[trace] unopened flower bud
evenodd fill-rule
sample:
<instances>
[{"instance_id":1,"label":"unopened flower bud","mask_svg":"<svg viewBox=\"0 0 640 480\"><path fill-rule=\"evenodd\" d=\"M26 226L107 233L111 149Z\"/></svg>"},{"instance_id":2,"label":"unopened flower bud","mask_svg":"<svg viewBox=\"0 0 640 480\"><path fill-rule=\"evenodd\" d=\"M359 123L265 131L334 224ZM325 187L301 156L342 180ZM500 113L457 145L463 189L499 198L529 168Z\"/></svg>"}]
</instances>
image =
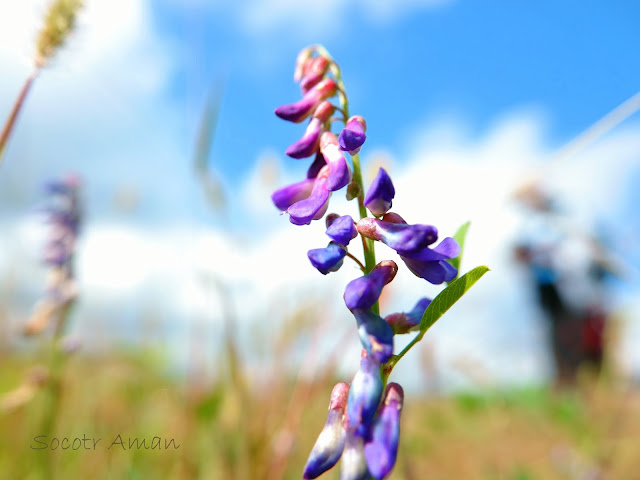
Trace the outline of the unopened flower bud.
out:
<instances>
[{"instance_id":1,"label":"unopened flower bud","mask_svg":"<svg viewBox=\"0 0 640 480\"><path fill-rule=\"evenodd\" d=\"M366 123L363 117L357 115L351 117L347 122L345 127L339 135L338 140L341 150L346 151L353 155L357 154L366 139L365 130L366 132Z\"/></svg>"},{"instance_id":2,"label":"unopened flower bud","mask_svg":"<svg viewBox=\"0 0 640 480\"><path fill-rule=\"evenodd\" d=\"M316 47L310 46L302 49L299 53L296 59L294 74L294 81L299 82L302 78L304 74L304 69L305 65L308 61L315 50Z\"/></svg>"},{"instance_id":3,"label":"unopened flower bud","mask_svg":"<svg viewBox=\"0 0 640 480\"><path fill-rule=\"evenodd\" d=\"M339 218L341 216L335 213L330 213L332 214L328 214L325 218L326 227L327 229L331 226L333 222Z\"/></svg>"},{"instance_id":4,"label":"unopened flower bud","mask_svg":"<svg viewBox=\"0 0 640 480\"><path fill-rule=\"evenodd\" d=\"M370 434L364 445L364 452L368 469L372 477L377 480L383 480L392 470L396 461L400 430L400 416L403 404L404 396L402 387L395 383L390 383L386 388L383 404L373 423Z\"/></svg>"},{"instance_id":5,"label":"unopened flower bud","mask_svg":"<svg viewBox=\"0 0 640 480\"><path fill-rule=\"evenodd\" d=\"M347 246L358 234L353 220L351 216L346 215L336 219L327 227L326 233L331 239L341 245Z\"/></svg>"},{"instance_id":6,"label":"unopened flower bud","mask_svg":"<svg viewBox=\"0 0 640 480\"><path fill-rule=\"evenodd\" d=\"M343 419L348 397L349 385L341 382L336 385L332 391L328 417L324 427L313 447L304 470L303 478L306 480L316 478L334 466L340 458L342 454L345 442L346 434Z\"/></svg>"},{"instance_id":7,"label":"unopened flower bud","mask_svg":"<svg viewBox=\"0 0 640 480\"><path fill-rule=\"evenodd\" d=\"M395 190L391 179L387 173L383 168L380 168L368 191L363 204L375 215L378 216L384 215L391 208L393 199L395 194Z\"/></svg>"},{"instance_id":8,"label":"unopened flower bud","mask_svg":"<svg viewBox=\"0 0 640 480\"><path fill-rule=\"evenodd\" d=\"M318 271L324 275L326 275L330 272L335 272L342 266L344 257L346 256L346 249L341 245L331 241L326 248L313 249L308 251L307 255L312 264Z\"/></svg>"},{"instance_id":9,"label":"unopened flower bud","mask_svg":"<svg viewBox=\"0 0 640 480\"><path fill-rule=\"evenodd\" d=\"M308 60L305 66L304 76L301 80L300 85L302 93L306 93L310 89L322 80L329 67L329 60L322 56L317 56Z\"/></svg>"},{"instance_id":10,"label":"unopened flower bud","mask_svg":"<svg viewBox=\"0 0 640 480\"><path fill-rule=\"evenodd\" d=\"M346 198L349 202L350 201L356 198L360 195L361 191L360 185L356 182L355 181L350 183L347 187Z\"/></svg>"}]
</instances>

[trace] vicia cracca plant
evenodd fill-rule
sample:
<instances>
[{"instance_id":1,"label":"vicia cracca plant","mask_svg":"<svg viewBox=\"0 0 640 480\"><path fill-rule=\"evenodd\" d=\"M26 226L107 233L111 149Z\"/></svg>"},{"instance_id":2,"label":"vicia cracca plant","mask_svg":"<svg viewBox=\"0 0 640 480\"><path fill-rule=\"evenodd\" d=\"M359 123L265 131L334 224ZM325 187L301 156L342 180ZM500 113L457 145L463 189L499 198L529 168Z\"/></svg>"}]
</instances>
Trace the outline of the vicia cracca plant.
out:
<instances>
[{"instance_id":1,"label":"vicia cracca plant","mask_svg":"<svg viewBox=\"0 0 640 480\"><path fill-rule=\"evenodd\" d=\"M312 449L303 474L304 479L314 479L341 461L340 480L382 479L388 477L394 466L398 450L401 412L404 398L402 386L387 381L395 365L422 338L425 333L489 268L480 266L458 279L458 269L468 223L462 226L454 236L439 240L438 228L427 224L409 224L398 214L390 211L396 192L389 174L382 167L366 192L361 173L359 153L366 140L366 123L363 117L349 115L349 104L339 67L323 46L316 45L303 49L297 58L294 78L301 86L302 98L296 102L279 107L274 111L280 118L296 123L309 119L304 135L286 149L286 154L295 159L312 158L305 179L273 192L272 199L276 207L288 215L291 223L303 226L325 217L332 193L345 189L348 200L357 199L359 219L333 213L326 215L326 234L330 240L326 247L309 250L308 257L313 266L324 275L340 270L346 256L356 262L363 274L347 284L344 293L344 304L353 315L362 347L360 367L350 385L339 382L333 389L326 424ZM381 242L395 252L414 275L436 285L449 283L434 299L422 298L409 310L381 316L378 301L384 288L396 275L399 266L392 260L375 261L374 241ZM411 332L418 332L404 350L394 355L394 336ZM359 235L363 249L363 262L348 250ZM343 127L334 134L334 123Z\"/></svg>"}]
</instances>

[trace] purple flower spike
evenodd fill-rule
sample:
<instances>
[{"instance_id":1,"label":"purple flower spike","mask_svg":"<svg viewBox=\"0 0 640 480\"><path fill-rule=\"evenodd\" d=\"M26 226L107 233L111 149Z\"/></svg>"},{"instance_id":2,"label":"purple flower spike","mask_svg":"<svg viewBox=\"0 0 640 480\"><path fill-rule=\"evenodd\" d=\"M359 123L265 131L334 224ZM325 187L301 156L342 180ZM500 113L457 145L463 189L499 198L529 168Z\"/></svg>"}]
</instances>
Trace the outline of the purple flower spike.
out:
<instances>
[{"instance_id":1,"label":"purple flower spike","mask_svg":"<svg viewBox=\"0 0 640 480\"><path fill-rule=\"evenodd\" d=\"M363 347L367 350L368 354L376 360L380 364L387 362L393 354L393 337L394 333L390 325L383 319L369 309L354 309L353 313L356 319L358 327L358 332Z\"/></svg>"},{"instance_id":2,"label":"purple flower spike","mask_svg":"<svg viewBox=\"0 0 640 480\"><path fill-rule=\"evenodd\" d=\"M312 479L316 478L334 466L340 458L344 448L346 436L346 431L344 427L343 416L347 402L349 389L349 385L341 382L336 385L332 391L328 417L324 427L313 447L304 470L303 479Z\"/></svg>"},{"instance_id":3,"label":"purple flower spike","mask_svg":"<svg viewBox=\"0 0 640 480\"><path fill-rule=\"evenodd\" d=\"M286 211L291 206L297 202L307 198L311 194L315 182L315 178L309 178L299 182L276 190L271 196L272 201L277 208L282 211Z\"/></svg>"},{"instance_id":4,"label":"purple flower spike","mask_svg":"<svg viewBox=\"0 0 640 480\"><path fill-rule=\"evenodd\" d=\"M336 83L331 79L325 79L319 83L305 94L302 99L295 103L281 106L275 110L275 114L282 119L296 123L301 122L311 114L322 101L336 94L337 87Z\"/></svg>"},{"instance_id":5,"label":"purple flower spike","mask_svg":"<svg viewBox=\"0 0 640 480\"><path fill-rule=\"evenodd\" d=\"M375 240L381 241L385 244L399 253L415 251L433 243L437 240L438 231L434 226L421 224L411 225L388 222L368 217L360 220L357 225L358 232L366 237Z\"/></svg>"},{"instance_id":6,"label":"purple flower spike","mask_svg":"<svg viewBox=\"0 0 640 480\"><path fill-rule=\"evenodd\" d=\"M363 349L360 367L351 384L347 407L347 429L359 436L365 438L368 433L382 396L383 382L380 371L380 364Z\"/></svg>"},{"instance_id":7,"label":"purple flower spike","mask_svg":"<svg viewBox=\"0 0 640 480\"><path fill-rule=\"evenodd\" d=\"M327 228L326 233L331 239L341 245L347 246L358 234L351 216L345 215L334 220Z\"/></svg>"},{"instance_id":8,"label":"purple flower spike","mask_svg":"<svg viewBox=\"0 0 640 480\"><path fill-rule=\"evenodd\" d=\"M409 332L418 328L421 322L423 315L431 301L429 298L421 298L413 309L407 312L394 313L386 316L385 320L391 327L395 334L404 334Z\"/></svg>"},{"instance_id":9,"label":"purple flower spike","mask_svg":"<svg viewBox=\"0 0 640 480\"><path fill-rule=\"evenodd\" d=\"M288 147L285 153L290 157L298 159L305 158L310 156L317 151L320 139L320 135L324 131L326 123L336 109L329 101L323 101L316 109L303 137Z\"/></svg>"},{"instance_id":10,"label":"purple flower spike","mask_svg":"<svg viewBox=\"0 0 640 480\"><path fill-rule=\"evenodd\" d=\"M370 273L353 280L346 286L344 296L345 304L350 310L368 308L374 305L378 300L384 286L392 281L397 272L397 267L396 263L390 260L379 262Z\"/></svg>"},{"instance_id":11,"label":"purple flower spike","mask_svg":"<svg viewBox=\"0 0 640 480\"><path fill-rule=\"evenodd\" d=\"M350 433L348 433L342 457L340 475L340 480L369 480L370 476L367 466L363 446L363 439Z\"/></svg>"},{"instance_id":12,"label":"purple flower spike","mask_svg":"<svg viewBox=\"0 0 640 480\"><path fill-rule=\"evenodd\" d=\"M363 204L368 208L370 212L377 216L384 215L391 208L393 199L395 195L395 190L391 179L387 173L383 168L380 168L368 191Z\"/></svg>"},{"instance_id":13,"label":"purple flower spike","mask_svg":"<svg viewBox=\"0 0 640 480\"><path fill-rule=\"evenodd\" d=\"M330 168L331 172L327 182L327 188L331 191L335 191L340 189L347 185L351 180L351 171L344 155L342 151L339 149L337 139L333 133L327 131L322 134L320 141L320 150Z\"/></svg>"},{"instance_id":14,"label":"purple flower spike","mask_svg":"<svg viewBox=\"0 0 640 480\"><path fill-rule=\"evenodd\" d=\"M324 275L326 275L330 272L335 272L342 266L344 257L346 256L346 249L341 245L331 241L326 248L313 249L308 251L308 257L312 264L318 271Z\"/></svg>"},{"instance_id":15,"label":"purple flower spike","mask_svg":"<svg viewBox=\"0 0 640 480\"><path fill-rule=\"evenodd\" d=\"M313 189L308 197L293 204L286 210L290 217L290 222L296 225L303 225L310 224L312 220L320 219L324 214L328 206L328 202L331 192L326 188L327 178L329 174L329 169L326 165L320 171L313 184Z\"/></svg>"},{"instance_id":16,"label":"purple flower spike","mask_svg":"<svg viewBox=\"0 0 640 480\"><path fill-rule=\"evenodd\" d=\"M387 387L383 405L373 424L370 435L364 446L364 452L369 472L374 479L381 480L391 473L396 461L400 430L400 416L403 404L404 396L402 387L395 383L390 383Z\"/></svg>"},{"instance_id":17,"label":"purple flower spike","mask_svg":"<svg viewBox=\"0 0 640 480\"><path fill-rule=\"evenodd\" d=\"M345 127L340 134L338 140L341 150L346 151L353 155L357 154L364 143L366 139L365 130L366 132L366 123L363 117L357 115L350 118L347 122Z\"/></svg>"}]
</instances>

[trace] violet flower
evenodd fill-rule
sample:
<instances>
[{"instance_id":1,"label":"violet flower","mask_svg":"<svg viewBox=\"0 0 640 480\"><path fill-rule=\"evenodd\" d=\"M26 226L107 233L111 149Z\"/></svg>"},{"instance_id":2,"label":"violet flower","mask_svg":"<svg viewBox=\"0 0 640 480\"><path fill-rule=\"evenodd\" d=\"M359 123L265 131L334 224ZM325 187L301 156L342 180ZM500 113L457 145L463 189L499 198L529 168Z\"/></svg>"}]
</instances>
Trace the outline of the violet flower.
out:
<instances>
[{"instance_id":1,"label":"violet flower","mask_svg":"<svg viewBox=\"0 0 640 480\"><path fill-rule=\"evenodd\" d=\"M395 465L398 447L400 430L400 416L403 404L404 394L402 387L396 383L390 383L386 388L383 405L375 419L371 428L370 434L364 445L364 454L369 472L374 479L381 480L389 474Z\"/></svg>"},{"instance_id":2,"label":"violet flower","mask_svg":"<svg viewBox=\"0 0 640 480\"><path fill-rule=\"evenodd\" d=\"M346 151L353 155L357 154L360 150L366 139L365 130L366 132L366 123L363 117L356 115L349 118L344 128L339 135L338 140L341 150Z\"/></svg>"},{"instance_id":3,"label":"violet flower","mask_svg":"<svg viewBox=\"0 0 640 480\"><path fill-rule=\"evenodd\" d=\"M408 312L394 313L386 316L385 320L391 327L395 334L402 334L407 333L418 328L421 322L423 316L427 308L431 302L431 299L424 297L418 301L414 307Z\"/></svg>"},{"instance_id":4,"label":"violet flower","mask_svg":"<svg viewBox=\"0 0 640 480\"><path fill-rule=\"evenodd\" d=\"M368 308L362 309L354 309L353 313L356 319L358 327L358 332L362 345L366 350L368 354L372 357L380 364L387 362L393 356L393 340L394 332L390 325L383 319Z\"/></svg>"},{"instance_id":5,"label":"violet flower","mask_svg":"<svg viewBox=\"0 0 640 480\"><path fill-rule=\"evenodd\" d=\"M460 253L460 247L456 240L450 237L446 237L439 245L431 249L426 246L418 249L412 248L403 248L402 245L395 245L399 248L394 248L410 270L415 275L428 281L433 284L439 284L453 280L457 275L457 269L450 264L447 260L454 258ZM394 213L387 213L383 218L383 223L392 223L398 225L407 225L403 218ZM365 223L366 231L370 230L375 232L376 229Z\"/></svg>"},{"instance_id":6,"label":"violet flower","mask_svg":"<svg viewBox=\"0 0 640 480\"><path fill-rule=\"evenodd\" d=\"M344 215L333 220L326 230L326 234L335 242L346 247L358 234L352 217L348 215Z\"/></svg>"},{"instance_id":7,"label":"violet flower","mask_svg":"<svg viewBox=\"0 0 640 480\"><path fill-rule=\"evenodd\" d=\"M327 188L331 191L336 191L346 186L351 180L351 170L342 151L339 149L337 139L333 133L327 131L322 134L320 141L320 149L330 169L330 174L327 183Z\"/></svg>"},{"instance_id":8,"label":"violet flower","mask_svg":"<svg viewBox=\"0 0 640 480\"><path fill-rule=\"evenodd\" d=\"M341 382L336 385L332 390L328 416L324 427L314 445L312 449L306 464L303 475L304 480L316 478L334 466L340 458L343 452L346 436L346 431L344 426L343 417L347 403L349 388L348 384Z\"/></svg>"},{"instance_id":9,"label":"violet flower","mask_svg":"<svg viewBox=\"0 0 640 480\"><path fill-rule=\"evenodd\" d=\"M286 211L290 206L309 197L313 189L315 182L315 178L309 178L297 183L283 187L275 191L271 196L272 201L277 208L282 211Z\"/></svg>"},{"instance_id":10,"label":"violet flower","mask_svg":"<svg viewBox=\"0 0 640 480\"><path fill-rule=\"evenodd\" d=\"M322 101L334 95L337 90L337 86L334 80L329 78L322 81L316 85L303 96L302 99L295 103L281 106L275 109L275 114L282 119L296 123L301 122L313 112Z\"/></svg>"},{"instance_id":11,"label":"violet flower","mask_svg":"<svg viewBox=\"0 0 640 480\"><path fill-rule=\"evenodd\" d=\"M321 134L326 128L326 123L336 109L329 101L323 101L316 109L310 122L302 138L297 141L288 147L285 153L290 157L298 159L305 158L310 156L317 151Z\"/></svg>"},{"instance_id":12,"label":"violet flower","mask_svg":"<svg viewBox=\"0 0 640 480\"><path fill-rule=\"evenodd\" d=\"M384 286L393 280L397 272L397 264L390 260L385 260L377 264L370 273L351 281L345 288L344 299L346 306L351 310L369 308L373 306L378 300Z\"/></svg>"},{"instance_id":13,"label":"violet flower","mask_svg":"<svg viewBox=\"0 0 640 480\"><path fill-rule=\"evenodd\" d=\"M323 166L314 181L310 195L306 198L296 202L289 206L286 211L289 215L290 222L296 225L301 225L310 224L312 220L316 220L322 218L328 207L328 201L331 193L327 186L327 179L330 173L329 166Z\"/></svg>"},{"instance_id":14,"label":"violet flower","mask_svg":"<svg viewBox=\"0 0 640 480\"><path fill-rule=\"evenodd\" d=\"M348 432L346 442L342 456L339 480L369 480L370 476L367 466L363 446L363 438L352 434L352 432Z\"/></svg>"},{"instance_id":15,"label":"violet flower","mask_svg":"<svg viewBox=\"0 0 640 480\"><path fill-rule=\"evenodd\" d=\"M380 168L367 193L364 200L364 205L368 208L370 212L377 216L384 215L391 208L393 199L395 195L395 190L391 179L387 173L383 168Z\"/></svg>"},{"instance_id":16,"label":"violet flower","mask_svg":"<svg viewBox=\"0 0 640 480\"><path fill-rule=\"evenodd\" d=\"M325 276L330 272L335 272L342 266L343 260L347 253L345 248L337 243L331 241L326 248L321 248L309 250L307 254L309 259L314 267Z\"/></svg>"},{"instance_id":17,"label":"violet flower","mask_svg":"<svg viewBox=\"0 0 640 480\"><path fill-rule=\"evenodd\" d=\"M410 252L415 251L433 243L437 240L438 231L434 226L418 224L413 225L394 223L373 218L367 217L358 221L357 228L359 232L364 236L371 239L380 241L398 252Z\"/></svg>"}]
</instances>

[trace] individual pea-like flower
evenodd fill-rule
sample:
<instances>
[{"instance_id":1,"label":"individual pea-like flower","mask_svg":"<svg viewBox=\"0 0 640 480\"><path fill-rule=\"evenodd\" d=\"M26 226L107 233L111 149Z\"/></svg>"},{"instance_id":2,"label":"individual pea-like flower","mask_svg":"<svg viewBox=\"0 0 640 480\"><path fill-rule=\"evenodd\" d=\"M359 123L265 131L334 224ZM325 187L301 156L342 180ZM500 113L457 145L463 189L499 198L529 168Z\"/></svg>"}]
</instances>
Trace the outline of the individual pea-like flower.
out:
<instances>
[{"instance_id":1,"label":"individual pea-like flower","mask_svg":"<svg viewBox=\"0 0 640 480\"><path fill-rule=\"evenodd\" d=\"M377 216L382 216L391 208L393 199L395 195L395 190L391 179L387 173L383 168L380 168L367 193L364 200L364 204L370 212Z\"/></svg>"},{"instance_id":2,"label":"individual pea-like flower","mask_svg":"<svg viewBox=\"0 0 640 480\"><path fill-rule=\"evenodd\" d=\"M417 276L426 280L435 285L451 281L456 278L458 272L456 268L446 261L459 255L460 251L460 247L456 240L448 236L437 246L432 249L425 248L417 252L401 254L401 258L412 273Z\"/></svg>"},{"instance_id":3,"label":"individual pea-like flower","mask_svg":"<svg viewBox=\"0 0 640 480\"><path fill-rule=\"evenodd\" d=\"M346 305L350 310L371 308L378 300L384 286L392 281L397 272L397 264L390 260L380 261L368 274L351 281L345 288L344 299Z\"/></svg>"},{"instance_id":4,"label":"individual pea-like flower","mask_svg":"<svg viewBox=\"0 0 640 480\"><path fill-rule=\"evenodd\" d=\"M339 135L338 140L341 150L346 151L353 155L357 154L360 150L366 139L366 123L363 117L356 115L349 118L344 128Z\"/></svg>"},{"instance_id":5,"label":"individual pea-like flower","mask_svg":"<svg viewBox=\"0 0 640 480\"><path fill-rule=\"evenodd\" d=\"M328 207L328 203L331 192L327 187L327 183L330 173L329 166L323 166L320 170L313 183L309 196L290 205L286 210L289 215L290 222L296 225L303 225L310 224L312 220L317 220L322 218Z\"/></svg>"},{"instance_id":6,"label":"individual pea-like flower","mask_svg":"<svg viewBox=\"0 0 640 480\"><path fill-rule=\"evenodd\" d=\"M437 229L429 225L409 225L398 215L394 213L386 213L381 220L370 218L361 219L357 225L358 231L367 238L381 241L396 251L412 273L417 276L426 280L433 284L440 284L444 282L453 280L457 274L457 269L446 260L456 257L460 252L460 248L456 240L448 236L437 246L431 249L427 246L437 241Z\"/></svg>"},{"instance_id":7,"label":"individual pea-like flower","mask_svg":"<svg viewBox=\"0 0 640 480\"><path fill-rule=\"evenodd\" d=\"M380 365L386 362L393 356L393 340L394 332L391 326L385 320L368 308L362 309L354 309L353 313L356 319L358 327L358 332L362 345L370 356L373 357Z\"/></svg>"},{"instance_id":8,"label":"individual pea-like flower","mask_svg":"<svg viewBox=\"0 0 640 480\"><path fill-rule=\"evenodd\" d=\"M359 436L354 435L352 432L348 432L346 442L342 456L339 480L369 480L370 476L366 462L363 445L363 439Z\"/></svg>"},{"instance_id":9,"label":"individual pea-like flower","mask_svg":"<svg viewBox=\"0 0 640 480\"><path fill-rule=\"evenodd\" d=\"M334 219L330 223L327 228L326 233L332 240L341 245L346 246L357 236L357 231L352 217L348 215L344 215Z\"/></svg>"},{"instance_id":10,"label":"individual pea-like flower","mask_svg":"<svg viewBox=\"0 0 640 480\"><path fill-rule=\"evenodd\" d=\"M349 387L346 383L340 382L332 390L328 416L324 427L314 445L312 449L306 464L303 475L303 479L314 479L333 467L339 460L343 452L346 436L346 431L343 420L344 413L347 403Z\"/></svg>"},{"instance_id":11,"label":"individual pea-like flower","mask_svg":"<svg viewBox=\"0 0 640 480\"><path fill-rule=\"evenodd\" d=\"M349 392L347 407L347 430L359 436L365 438L368 433L382 396L383 390L383 382L380 370L380 364L363 349L361 360L360 367L353 380Z\"/></svg>"},{"instance_id":12,"label":"individual pea-like flower","mask_svg":"<svg viewBox=\"0 0 640 480\"><path fill-rule=\"evenodd\" d=\"M409 225L405 223L394 223L373 218L367 217L358 221L357 228L359 232L366 237L371 239L380 241L398 252L412 252L420 249L435 242L439 236L437 230L434 226L421 224Z\"/></svg>"},{"instance_id":13,"label":"individual pea-like flower","mask_svg":"<svg viewBox=\"0 0 640 480\"><path fill-rule=\"evenodd\" d=\"M297 141L288 147L285 153L290 157L298 159L309 157L318 150L320 136L326 128L326 124L336 108L329 101L323 101L316 109L310 122L303 136Z\"/></svg>"},{"instance_id":14,"label":"individual pea-like flower","mask_svg":"<svg viewBox=\"0 0 640 480\"><path fill-rule=\"evenodd\" d=\"M303 94L309 91L310 89L321 81L329 68L329 63L328 59L322 56L317 56L308 59L305 65L303 76L300 82L301 90Z\"/></svg>"},{"instance_id":15,"label":"individual pea-like flower","mask_svg":"<svg viewBox=\"0 0 640 480\"><path fill-rule=\"evenodd\" d=\"M346 186L351 180L351 170L342 151L339 149L337 139L335 135L329 131L325 131L320 138L320 149L326 162L330 169L330 174L327 180L327 188L331 191L336 191Z\"/></svg>"},{"instance_id":16,"label":"individual pea-like flower","mask_svg":"<svg viewBox=\"0 0 640 480\"><path fill-rule=\"evenodd\" d=\"M385 321L390 325L395 334L402 334L407 333L418 328L421 322L423 316L427 308L431 302L431 299L425 297L420 299L410 311L390 314L385 317Z\"/></svg>"},{"instance_id":17,"label":"individual pea-like flower","mask_svg":"<svg viewBox=\"0 0 640 480\"><path fill-rule=\"evenodd\" d=\"M344 257L346 256L346 249L341 245L335 242L330 242L326 248L321 248L309 250L307 254L310 261L317 270L324 275L336 271L342 266Z\"/></svg>"},{"instance_id":18,"label":"individual pea-like flower","mask_svg":"<svg viewBox=\"0 0 640 480\"><path fill-rule=\"evenodd\" d=\"M313 112L323 100L333 96L337 90L337 85L333 79L328 78L323 80L311 89L297 102L281 106L275 109L275 114L282 119L296 123L301 122Z\"/></svg>"},{"instance_id":19,"label":"individual pea-like flower","mask_svg":"<svg viewBox=\"0 0 640 480\"><path fill-rule=\"evenodd\" d=\"M383 404L375 419L371 428L369 437L364 441L364 453L368 469L372 477L377 480L381 480L389 474L395 465L398 447L400 430L400 416L403 404L404 394L402 387L396 383L390 383L386 389Z\"/></svg>"}]
</instances>

